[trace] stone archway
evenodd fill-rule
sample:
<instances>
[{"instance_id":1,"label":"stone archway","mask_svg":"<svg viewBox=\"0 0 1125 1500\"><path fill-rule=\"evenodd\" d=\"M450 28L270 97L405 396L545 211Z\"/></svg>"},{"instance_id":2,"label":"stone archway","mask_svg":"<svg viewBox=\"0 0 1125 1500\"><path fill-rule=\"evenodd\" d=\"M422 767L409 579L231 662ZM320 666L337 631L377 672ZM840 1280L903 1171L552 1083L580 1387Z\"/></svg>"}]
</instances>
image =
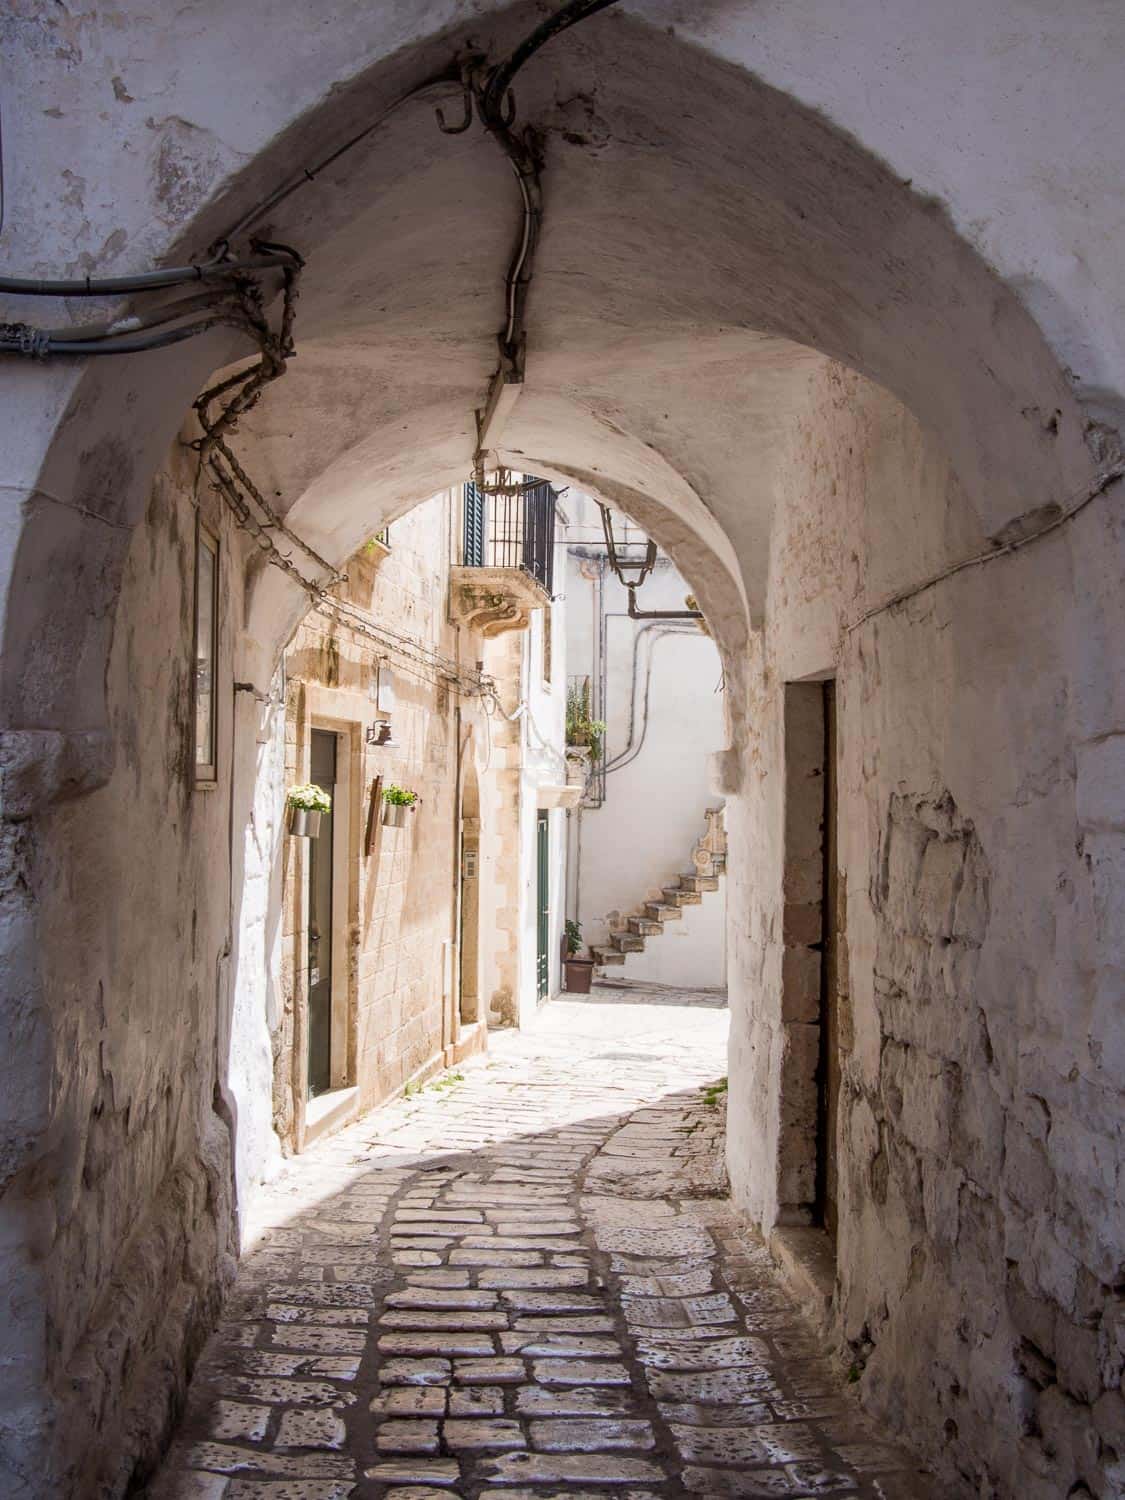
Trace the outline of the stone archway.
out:
<instances>
[{"instance_id":1,"label":"stone archway","mask_svg":"<svg viewBox=\"0 0 1125 1500\"><path fill-rule=\"evenodd\" d=\"M548 130L548 207L531 322L527 385L504 455L598 490L651 530L691 576L737 685L723 785L741 799L731 818L732 866L747 874L731 965L746 1000L732 1048L732 1167L741 1200L767 1225L776 1211L783 1076L799 1067L807 1020L784 1013L777 871L783 831L780 688L835 667L853 753L840 787L854 810L844 841L855 984L840 1285L844 1333L861 1346L879 1323L870 1387L886 1407L904 1370L917 1379L910 1418L965 1426L955 1459L1010 1478L1030 1459L1005 1403L1013 1330L1082 1326L1078 1295L1108 1306L1112 1245L1096 1181L1067 1224L1035 1228L1002 1152L973 1177L973 1148L1007 1135L1034 1161L1049 1155L1025 1097L1057 1098L1066 1044L1030 1063L1012 1040L1023 1024L1065 1030L1067 980L1105 965L1104 910L1115 812L1097 799L1114 693L1079 639L1113 639L1113 526L1089 514L1079 539L1054 535L1020 584L955 583L956 595L882 614L882 604L999 543L1019 540L1109 482L1063 372L1024 308L935 208L851 138L751 73L629 15L527 88L525 110ZM211 803L192 797L181 763L186 534L197 478L174 437L205 377L241 352L216 336L183 352L65 372L3 369L20 441L12 483L27 499L11 549L2 684L13 1082L4 1157L13 1230L9 1280L22 1307L6 1337L26 1409L11 1443L13 1471L73 1475L100 1444L114 1483L151 1455L162 1421L128 1408L120 1350L146 1350L159 1391L173 1389L213 1313L233 1242L235 1157L252 1128L229 1083L241 973L233 906L239 842L254 836L253 761L261 704L303 597L227 533L227 779ZM246 462L281 493L291 525L335 563L368 531L468 469L473 415L487 385L512 203L504 164L479 135L448 142L431 125L428 98L299 197L270 230L298 242L309 264L295 366L243 428ZM339 141L392 95L446 69L470 31L452 21L431 35L378 33L338 90L319 75L277 115L245 164L173 125L162 131L172 186L155 251L198 250L312 151ZM950 847L987 858L993 906L944 920ZM981 1305L982 1374L945 1326L917 1341L917 1306L929 1296L954 1310ZM1046 955L1040 929L1061 881L1074 895L1063 921L1075 959ZM930 849L937 895L912 904L902 850ZM919 935L966 958L939 978L910 964ZM1075 1130L1103 1130L1103 1066L1090 1055L1095 1102L1076 1111ZM1007 1287L986 1276L1008 1233L1019 1248ZM965 1013L945 1030L919 1018L935 996ZM487 22L501 40L527 22L518 7ZM987 1441L963 1416L975 1401L995 1422ZM957 1373L935 1396L931 1372L945 1360ZM1053 1275L1058 1231L1074 1275ZM154 1308L176 1309L153 1347ZM1028 698L1011 687L1024 670L1035 676Z\"/></svg>"}]
</instances>

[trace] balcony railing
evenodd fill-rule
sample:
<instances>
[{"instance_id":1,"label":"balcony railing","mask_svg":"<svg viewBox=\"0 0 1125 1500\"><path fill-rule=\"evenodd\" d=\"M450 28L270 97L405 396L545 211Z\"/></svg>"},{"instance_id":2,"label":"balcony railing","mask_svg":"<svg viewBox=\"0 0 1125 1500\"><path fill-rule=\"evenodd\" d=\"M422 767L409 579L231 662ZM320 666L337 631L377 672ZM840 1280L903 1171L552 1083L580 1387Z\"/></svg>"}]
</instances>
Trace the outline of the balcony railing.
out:
<instances>
[{"instance_id":1,"label":"balcony railing","mask_svg":"<svg viewBox=\"0 0 1125 1500\"><path fill-rule=\"evenodd\" d=\"M483 495L474 484L465 484L463 557L465 567L518 569L530 576L549 596L552 592L557 495L547 481L528 480L515 495Z\"/></svg>"}]
</instances>

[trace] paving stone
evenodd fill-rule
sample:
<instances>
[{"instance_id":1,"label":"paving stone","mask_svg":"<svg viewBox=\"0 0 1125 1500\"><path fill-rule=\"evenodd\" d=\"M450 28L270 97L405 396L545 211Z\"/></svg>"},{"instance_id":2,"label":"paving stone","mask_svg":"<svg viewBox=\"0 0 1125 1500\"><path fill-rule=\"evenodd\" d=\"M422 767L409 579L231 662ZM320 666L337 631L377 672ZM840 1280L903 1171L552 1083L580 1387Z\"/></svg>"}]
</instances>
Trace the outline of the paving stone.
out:
<instances>
[{"instance_id":1,"label":"paving stone","mask_svg":"<svg viewBox=\"0 0 1125 1500\"><path fill-rule=\"evenodd\" d=\"M643 1364L670 1371L711 1370L740 1367L761 1368L769 1358L768 1351L760 1340L736 1337L698 1342L676 1344L637 1339L637 1353Z\"/></svg>"},{"instance_id":2,"label":"paving stone","mask_svg":"<svg viewBox=\"0 0 1125 1500\"><path fill-rule=\"evenodd\" d=\"M791 1474L782 1468L758 1469L741 1473L702 1467L687 1467L683 1473L683 1482L686 1489L706 1497L737 1497L741 1500L774 1500L778 1497L806 1497L813 1493Z\"/></svg>"},{"instance_id":3,"label":"paving stone","mask_svg":"<svg viewBox=\"0 0 1125 1500\"><path fill-rule=\"evenodd\" d=\"M439 1458L414 1458L410 1459L389 1459L380 1461L366 1468L365 1477L386 1484L415 1482L419 1484L434 1486L450 1486L458 1482L460 1475L459 1465L455 1459Z\"/></svg>"},{"instance_id":4,"label":"paving stone","mask_svg":"<svg viewBox=\"0 0 1125 1500\"><path fill-rule=\"evenodd\" d=\"M473 1289L412 1287L388 1294L385 1300L387 1307L410 1308L422 1308L435 1310L456 1308L465 1309L495 1309L497 1299L493 1292Z\"/></svg>"},{"instance_id":5,"label":"paving stone","mask_svg":"<svg viewBox=\"0 0 1125 1500\"><path fill-rule=\"evenodd\" d=\"M565 1490L552 1489L548 1491L538 1487L534 1489L522 1488L498 1488L488 1487L480 1492L483 1500L605 1500L605 1491L601 1489L594 1491L585 1489L577 1490L569 1487ZM647 1489L642 1490L631 1487L623 1490L616 1488L612 1491L615 1500L661 1500L654 1491ZM392 1500L389 1495L385 1500Z\"/></svg>"},{"instance_id":6,"label":"paving stone","mask_svg":"<svg viewBox=\"0 0 1125 1500\"><path fill-rule=\"evenodd\" d=\"M494 1219L497 1236L516 1237L531 1234L539 1236L560 1237L580 1234L582 1225L576 1220L543 1220L538 1216L529 1216L525 1221L508 1218Z\"/></svg>"},{"instance_id":7,"label":"paving stone","mask_svg":"<svg viewBox=\"0 0 1125 1500\"><path fill-rule=\"evenodd\" d=\"M658 1399L679 1400L717 1404L734 1403L744 1400L760 1401L780 1394L764 1369L746 1369L699 1372L666 1373L659 1371L647 1371L646 1378L651 1394Z\"/></svg>"},{"instance_id":8,"label":"paving stone","mask_svg":"<svg viewBox=\"0 0 1125 1500\"><path fill-rule=\"evenodd\" d=\"M504 1409L504 1395L503 1388L499 1386L480 1386L468 1385L451 1389L448 1394L448 1408L450 1417L490 1416L503 1414Z\"/></svg>"},{"instance_id":9,"label":"paving stone","mask_svg":"<svg viewBox=\"0 0 1125 1500\"><path fill-rule=\"evenodd\" d=\"M325 1382L292 1380L278 1378L234 1376L226 1378L225 1389L231 1394L273 1404L295 1402L304 1405L346 1405L355 1401L355 1396L351 1392Z\"/></svg>"},{"instance_id":10,"label":"paving stone","mask_svg":"<svg viewBox=\"0 0 1125 1500\"><path fill-rule=\"evenodd\" d=\"M329 1284L301 1285L272 1282L267 1287L269 1300L313 1306L347 1307L360 1306L374 1306L377 1300L377 1289L373 1283L337 1282ZM386 1276L389 1281L391 1274L388 1270Z\"/></svg>"},{"instance_id":11,"label":"paving stone","mask_svg":"<svg viewBox=\"0 0 1125 1500\"><path fill-rule=\"evenodd\" d=\"M361 1361L360 1353L349 1355L306 1353L275 1350L251 1350L238 1354L238 1369L248 1373L272 1376L318 1376L347 1381L354 1379Z\"/></svg>"},{"instance_id":12,"label":"paving stone","mask_svg":"<svg viewBox=\"0 0 1125 1500\"><path fill-rule=\"evenodd\" d=\"M395 1216L395 1224L433 1223L437 1224L464 1223L480 1224L483 1220L483 1215L480 1211L471 1209L415 1209L403 1208L398 1210Z\"/></svg>"},{"instance_id":13,"label":"paving stone","mask_svg":"<svg viewBox=\"0 0 1125 1500\"><path fill-rule=\"evenodd\" d=\"M544 1333L557 1332L599 1334L613 1331L615 1327L614 1320L606 1314L580 1315L544 1316L532 1315L516 1317L513 1327L517 1332L539 1332Z\"/></svg>"},{"instance_id":14,"label":"paving stone","mask_svg":"<svg viewBox=\"0 0 1125 1500\"><path fill-rule=\"evenodd\" d=\"M151 1491L154 1500L428 1500L463 1494L496 1500L670 1500L670 1495L925 1500L926 1478L861 1415L776 1276L768 1251L721 1194L721 1112L701 1106L699 1089L723 1070L701 1000L669 1031L677 1008L622 1006L618 1024L642 1029L615 1048L602 1001L566 1034L566 1046L542 1049L533 1029L496 1037L489 1064L468 1066L456 1091L400 1100L295 1158L255 1199L253 1230L260 1248L244 1260L219 1332L200 1359L189 1397L188 1426ZM359 1389L370 1408L348 1430Z\"/></svg>"},{"instance_id":15,"label":"paving stone","mask_svg":"<svg viewBox=\"0 0 1125 1500\"><path fill-rule=\"evenodd\" d=\"M355 1466L348 1456L329 1453L283 1455L261 1450L257 1451L216 1442L200 1442L189 1446L184 1455L185 1463L190 1467L233 1473L243 1470L254 1470L264 1474L301 1478L311 1477L344 1478L353 1476Z\"/></svg>"},{"instance_id":16,"label":"paving stone","mask_svg":"<svg viewBox=\"0 0 1125 1500\"><path fill-rule=\"evenodd\" d=\"M601 1450L648 1450L655 1445L651 1423L642 1420L595 1419L561 1420L533 1420L530 1424L530 1434L533 1447L546 1452L589 1452Z\"/></svg>"},{"instance_id":17,"label":"paving stone","mask_svg":"<svg viewBox=\"0 0 1125 1500\"><path fill-rule=\"evenodd\" d=\"M769 1422L772 1416L771 1407L763 1403L728 1404L703 1405L699 1404L659 1402L658 1406L661 1416L666 1422L709 1427L736 1426L755 1421Z\"/></svg>"},{"instance_id":18,"label":"paving stone","mask_svg":"<svg viewBox=\"0 0 1125 1500\"><path fill-rule=\"evenodd\" d=\"M455 1451L466 1450L503 1450L521 1449L526 1445L520 1423L509 1419L481 1417L474 1419L444 1421L442 1432L446 1446Z\"/></svg>"},{"instance_id":19,"label":"paving stone","mask_svg":"<svg viewBox=\"0 0 1125 1500\"><path fill-rule=\"evenodd\" d=\"M526 1250L460 1248L450 1252L449 1261L450 1266L495 1267L533 1267L543 1264L543 1255L538 1251Z\"/></svg>"},{"instance_id":20,"label":"paving stone","mask_svg":"<svg viewBox=\"0 0 1125 1500\"><path fill-rule=\"evenodd\" d=\"M508 1329L509 1320L507 1314L500 1312L480 1312L468 1310L440 1311L412 1310L393 1310L383 1314L379 1321L379 1328L437 1331L451 1329L459 1331Z\"/></svg>"},{"instance_id":21,"label":"paving stone","mask_svg":"<svg viewBox=\"0 0 1125 1500\"><path fill-rule=\"evenodd\" d=\"M463 1384L485 1384L494 1383L503 1384L522 1383L526 1378L526 1367L521 1359L499 1357L488 1359L469 1359L455 1361L454 1372L456 1380Z\"/></svg>"},{"instance_id":22,"label":"paving stone","mask_svg":"<svg viewBox=\"0 0 1125 1500\"><path fill-rule=\"evenodd\" d=\"M479 1287L507 1290L523 1288L548 1289L582 1287L590 1283L589 1269L563 1269L543 1268L531 1269L483 1269L477 1278Z\"/></svg>"},{"instance_id":23,"label":"paving stone","mask_svg":"<svg viewBox=\"0 0 1125 1500\"><path fill-rule=\"evenodd\" d=\"M274 1446L280 1449L293 1449L312 1448L338 1450L343 1449L346 1438L346 1430L344 1420L334 1411L321 1409L290 1409L282 1414Z\"/></svg>"},{"instance_id":24,"label":"paving stone","mask_svg":"<svg viewBox=\"0 0 1125 1500\"><path fill-rule=\"evenodd\" d=\"M617 1339L590 1335L558 1334L535 1334L510 1331L500 1333L500 1345L506 1353L520 1353L525 1357L562 1357L566 1356L589 1357L621 1357L621 1347Z\"/></svg>"},{"instance_id":25,"label":"paving stone","mask_svg":"<svg viewBox=\"0 0 1125 1500\"><path fill-rule=\"evenodd\" d=\"M591 1295L577 1292L542 1292L541 1291L504 1291L499 1294L504 1305L520 1312L599 1312L603 1305L599 1299Z\"/></svg>"},{"instance_id":26,"label":"paving stone","mask_svg":"<svg viewBox=\"0 0 1125 1500\"><path fill-rule=\"evenodd\" d=\"M452 1366L450 1359L432 1358L397 1358L384 1360L379 1366L379 1379L382 1384L415 1385L445 1385L451 1380Z\"/></svg>"},{"instance_id":27,"label":"paving stone","mask_svg":"<svg viewBox=\"0 0 1125 1500\"><path fill-rule=\"evenodd\" d=\"M390 1387L371 1399L370 1409L374 1414L384 1417L439 1417L445 1415L447 1400L447 1390L440 1386L418 1386L414 1387Z\"/></svg>"},{"instance_id":28,"label":"paving stone","mask_svg":"<svg viewBox=\"0 0 1125 1500\"><path fill-rule=\"evenodd\" d=\"M689 1462L746 1464L787 1462L815 1457L821 1449L821 1444L816 1434L800 1424L765 1424L742 1427L723 1427L708 1429L675 1425L671 1429L681 1455Z\"/></svg>"},{"instance_id":29,"label":"paving stone","mask_svg":"<svg viewBox=\"0 0 1125 1500\"><path fill-rule=\"evenodd\" d=\"M537 1386L527 1386L516 1393L516 1409L522 1415L548 1417L592 1417L625 1415L634 1410L634 1402L631 1392L609 1387L582 1387L547 1389Z\"/></svg>"},{"instance_id":30,"label":"paving stone","mask_svg":"<svg viewBox=\"0 0 1125 1500\"><path fill-rule=\"evenodd\" d=\"M442 1265L442 1256L434 1250L405 1249L396 1249L391 1258L395 1265L406 1267L435 1267Z\"/></svg>"},{"instance_id":31,"label":"paving stone","mask_svg":"<svg viewBox=\"0 0 1125 1500\"><path fill-rule=\"evenodd\" d=\"M360 1308L302 1307L289 1304L269 1303L265 1310L267 1319L273 1322L307 1324L330 1326L367 1325L371 1312L370 1308Z\"/></svg>"},{"instance_id":32,"label":"paving stone","mask_svg":"<svg viewBox=\"0 0 1125 1500\"><path fill-rule=\"evenodd\" d=\"M546 1483L589 1482L605 1484L623 1484L637 1482L661 1482L664 1476L660 1468L649 1460L615 1455L554 1454L521 1452L504 1455L481 1466L484 1477L492 1482Z\"/></svg>"},{"instance_id":33,"label":"paving stone","mask_svg":"<svg viewBox=\"0 0 1125 1500\"><path fill-rule=\"evenodd\" d=\"M450 1500L450 1491L446 1489L438 1489L428 1486L419 1486L412 1485L405 1487L398 1487L385 1491L383 1500Z\"/></svg>"},{"instance_id":34,"label":"paving stone","mask_svg":"<svg viewBox=\"0 0 1125 1500\"><path fill-rule=\"evenodd\" d=\"M568 1385L627 1385L631 1383L628 1371L620 1363L569 1359L540 1359L533 1363L534 1378L539 1384L547 1386Z\"/></svg>"},{"instance_id":35,"label":"paving stone","mask_svg":"<svg viewBox=\"0 0 1125 1500\"><path fill-rule=\"evenodd\" d=\"M472 1332L460 1334L452 1331L435 1333L382 1333L376 1343L380 1352L389 1355L408 1355L415 1356L438 1355L486 1355L494 1352L493 1340L489 1334Z\"/></svg>"},{"instance_id":36,"label":"paving stone","mask_svg":"<svg viewBox=\"0 0 1125 1500\"><path fill-rule=\"evenodd\" d=\"M270 1411L266 1408L227 1401L219 1401L214 1406L208 1424L210 1436L216 1439L242 1439L258 1441L264 1438L268 1426Z\"/></svg>"},{"instance_id":37,"label":"paving stone","mask_svg":"<svg viewBox=\"0 0 1125 1500\"><path fill-rule=\"evenodd\" d=\"M235 1476L227 1481L222 1500L344 1500L355 1492L353 1480L339 1481L310 1479L288 1480L261 1480Z\"/></svg>"},{"instance_id":38,"label":"paving stone","mask_svg":"<svg viewBox=\"0 0 1125 1500\"><path fill-rule=\"evenodd\" d=\"M439 1448L439 1425L436 1420L424 1419L413 1420L405 1419L389 1419L381 1422L376 1431L375 1439L376 1447L380 1453L421 1454L435 1454Z\"/></svg>"},{"instance_id":39,"label":"paving stone","mask_svg":"<svg viewBox=\"0 0 1125 1500\"><path fill-rule=\"evenodd\" d=\"M600 1250L647 1257L689 1255L705 1256L717 1253L713 1240L706 1230L692 1226L683 1228L643 1229L616 1227L597 1230L596 1237Z\"/></svg>"}]
</instances>

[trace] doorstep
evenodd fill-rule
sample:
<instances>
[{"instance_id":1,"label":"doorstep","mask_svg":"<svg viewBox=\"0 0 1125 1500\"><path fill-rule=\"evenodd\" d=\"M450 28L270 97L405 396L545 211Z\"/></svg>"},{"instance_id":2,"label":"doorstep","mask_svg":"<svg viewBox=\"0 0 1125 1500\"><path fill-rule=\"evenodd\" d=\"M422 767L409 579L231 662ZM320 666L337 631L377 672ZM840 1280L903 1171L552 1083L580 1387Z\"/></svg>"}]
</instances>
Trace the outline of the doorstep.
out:
<instances>
[{"instance_id":1,"label":"doorstep","mask_svg":"<svg viewBox=\"0 0 1125 1500\"><path fill-rule=\"evenodd\" d=\"M832 1240L822 1228L786 1226L775 1228L769 1236L768 1247L772 1258L801 1304L819 1327L826 1327L831 1319L836 1277L836 1256Z\"/></svg>"},{"instance_id":2,"label":"doorstep","mask_svg":"<svg viewBox=\"0 0 1125 1500\"><path fill-rule=\"evenodd\" d=\"M348 1123L358 1102L359 1091L356 1086L332 1089L308 1099L305 1106L305 1123L302 1150L306 1149L319 1139Z\"/></svg>"}]
</instances>

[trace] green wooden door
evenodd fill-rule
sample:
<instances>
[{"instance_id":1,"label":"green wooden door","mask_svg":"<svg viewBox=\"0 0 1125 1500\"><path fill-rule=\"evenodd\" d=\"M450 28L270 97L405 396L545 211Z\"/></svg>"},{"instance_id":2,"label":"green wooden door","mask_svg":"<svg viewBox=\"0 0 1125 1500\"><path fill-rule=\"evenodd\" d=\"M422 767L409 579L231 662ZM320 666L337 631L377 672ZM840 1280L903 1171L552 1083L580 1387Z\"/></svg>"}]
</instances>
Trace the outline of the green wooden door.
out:
<instances>
[{"instance_id":1,"label":"green wooden door","mask_svg":"<svg viewBox=\"0 0 1125 1500\"><path fill-rule=\"evenodd\" d=\"M540 811L537 820L537 993L539 1000L547 997L549 986L550 881L550 859L549 814L545 811Z\"/></svg>"},{"instance_id":2,"label":"green wooden door","mask_svg":"<svg viewBox=\"0 0 1125 1500\"><path fill-rule=\"evenodd\" d=\"M334 819L331 812L322 815L319 837L308 841L308 1090L310 1098L331 1088L332 1063L331 1048L332 1011ZM334 797L337 761L335 733L313 730L311 734L311 780Z\"/></svg>"}]
</instances>

